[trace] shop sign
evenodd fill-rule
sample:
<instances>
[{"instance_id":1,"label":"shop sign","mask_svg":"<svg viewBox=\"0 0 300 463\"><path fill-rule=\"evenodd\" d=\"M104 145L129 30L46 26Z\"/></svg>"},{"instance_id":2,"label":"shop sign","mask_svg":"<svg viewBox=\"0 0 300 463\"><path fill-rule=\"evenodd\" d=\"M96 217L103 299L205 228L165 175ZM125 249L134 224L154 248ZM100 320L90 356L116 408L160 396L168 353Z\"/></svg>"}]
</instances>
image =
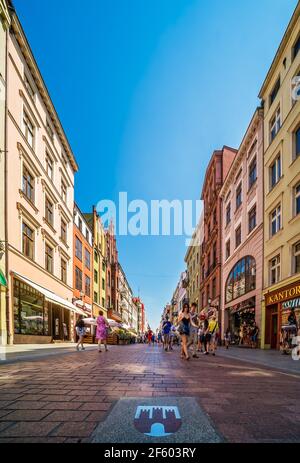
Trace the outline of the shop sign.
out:
<instances>
[{"instance_id":1,"label":"shop sign","mask_svg":"<svg viewBox=\"0 0 300 463\"><path fill-rule=\"evenodd\" d=\"M283 309L289 309L293 308L300 307L300 298L295 298L297 299L294 299L284 302L282 306Z\"/></svg>"},{"instance_id":2,"label":"shop sign","mask_svg":"<svg viewBox=\"0 0 300 463\"><path fill-rule=\"evenodd\" d=\"M293 298L295 298L295 296L300 296L300 284L280 291L275 292L271 294L268 294L264 297L266 297L266 305L269 305L274 304L279 302L283 302Z\"/></svg>"}]
</instances>

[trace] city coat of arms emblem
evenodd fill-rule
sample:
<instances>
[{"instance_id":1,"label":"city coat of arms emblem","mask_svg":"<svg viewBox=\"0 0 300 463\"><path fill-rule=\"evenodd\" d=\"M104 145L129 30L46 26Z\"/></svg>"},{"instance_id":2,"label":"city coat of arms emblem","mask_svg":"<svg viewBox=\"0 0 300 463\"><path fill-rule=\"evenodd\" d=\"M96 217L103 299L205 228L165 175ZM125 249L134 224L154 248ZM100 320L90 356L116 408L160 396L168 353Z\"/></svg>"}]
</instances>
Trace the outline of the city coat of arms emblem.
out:
<instances>
[{"instance_id":1,"label":"city coat of arms emblem","mask_svg":"<svg viewBox=\"0 0 300 463\"><path fill-rule=\"evenodd\" d=\"M155 437L161 437L170 435L177 432L181 426L182 420L177 406L138 406L136 412L134 421L134 425L137 430L142 433L148 436Z\"/></svg>"}]
</instances>

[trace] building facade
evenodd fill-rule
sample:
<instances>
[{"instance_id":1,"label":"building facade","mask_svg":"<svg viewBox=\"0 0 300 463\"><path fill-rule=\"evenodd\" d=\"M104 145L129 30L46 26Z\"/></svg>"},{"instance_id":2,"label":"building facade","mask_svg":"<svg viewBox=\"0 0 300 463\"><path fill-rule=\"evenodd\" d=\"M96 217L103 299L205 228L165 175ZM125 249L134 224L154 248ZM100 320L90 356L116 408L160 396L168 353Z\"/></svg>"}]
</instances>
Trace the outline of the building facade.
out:
<instances>
[{"instance_id":1,"label":"building facade","mask_svg":"<svg viewBox=\"0 0 300 463\"><path fill-rule=\"evenodd\" d=\"M23 30L16 14L11 12L11 25L7 43L7 100L6 123L6 207L8 287L9 286L7 313L8 317L8 343L32 343L49 342L53 340L72 340L74 315L79 310L72 304L73 292L73 227L74 175L78 169L74 156L39 70Z\"/></svg>"},{"instance_id":2,"label":"building facade","mask_svg":"<svg viewBox=\"0 0 300 463\"><path fill-rule=\"evenodd\" d=\"M221 323L220 303L221 291L221 240L222 232L221 209L221 199L219 194L224 181L237 152L235 149L225 146L220 150L214 151L207 169L203 186L201 198L204 202L204 238L201 251L200 290L200 302L202 309L208 313L213 309L218 315L220 325Z\"/></svg>"},{"instance_id":3,"label":"building facade","mask_svg":"<svg viewBox=\"0 0 300 463\"><path fill-rule=\"evenodd\" d=\"M188 282L187 293L187 297L190 303L196 303L198 308L200 303L200 257L201 249L200 245L201 241L201 233L203 233L203 225L204 217L203 213L202 213L198 224L196 228L192 238L185 257L185 261L187 268Z\"/></svg>"},{"instance_id":4,"label":"building facade","mask_svg":"<svg viewBox=\"0 0 300 463\"><path fill-rule=\"evenodd\" d=\"M5 217L5 190L6 180L5 176L6 152L5 126L6 100L6 73L7 51L6 45L8 30L10 26L10 15L5 1L1 0L0 3L0 218L1 216L0 225L0 345L7 345L7 315L6 308L7 284L6 251L6 240Z\"/></svg>"},{"instance_id":5,"label":"building facade","mask_svg":"<svg viewBox=\"0 0 300 463\"><path fill-rule=\"evenodd\" d=\"M227 328L230 328L231 332L238 340L241 326L250 327L256 322L261 332L261 301L263 278L263 146L263 109L256 110L222 187L220 194L222 202L222 231L221 254L222 258L221 273L221 315L222 339Z\"/></svg>"},{"instance_id":6,"label":"building facade","mask_svg":"<svg viewBox=\"0 0 300 463\"><path fill-rule=\"evenodd\" d=\"M100 217L94 206L92 213L85 213L84 216L93 234L93 283L92 287L93 307L93 316L98 316L100 310L102 310L106 318L107 317L106 296L106 263L107 259L106 252L106 240L105 231Z\"/></svg>"},{"instance_id":7,"label":"building facade","mask_svg":"<svg viewBox=\"0 0 300 463\"><path fill-rule=\"evenodd\" d=\"M300 75L300 4L298 3L259 94L264 106L264 195L265 199L264 214L264 290L263 313L263 336L262 343L265 348L279 349L280 338L282 326L286 323L290 307L294 306L298 322L300 322L300 300L299 296L300 276L300 105L295 78Z\"/></svg>"},{"instance_id":8,"label":"building facade","mask_svg":"<svg viewBox=\"0 0 300 463\"><path fill-rule=\"evenodd\" d=\"M119 267L119 285L120 305L120 309L123 323L124 323L132 328L132 323L133 317L132 319L133 307L133 293L129 284L127 280L126 275L120 263L118 263Z\"/></svg>"},{"instance_id":9,"label":"building facade","mask_svg":"<svg viewBox=\"0 0 300 463\"><path fill-rule=\"evenodd\" d=\"M107 260L106 279L106 301L108 313L108 317L118 322L122 322L122 318L119 303L120 303L119 284L119 271L118 254L113 224L111 222L109 229L105 231L106 243Z\"/></svg>"},{"instance_id":10,"label":"building facade","mask_svg":"<svg viewBox=\"0 0 300 463\"><path fill-rule=\"evenodd\" d=\"M92 312L93 296L92 292L93 288L93 278L95 274L93 260L93 234L84 216L75 202L74 207L73 243L73 298L74 296L73 303L84 311L88 317L92 317Z\"/></svg>"}]
</instances>

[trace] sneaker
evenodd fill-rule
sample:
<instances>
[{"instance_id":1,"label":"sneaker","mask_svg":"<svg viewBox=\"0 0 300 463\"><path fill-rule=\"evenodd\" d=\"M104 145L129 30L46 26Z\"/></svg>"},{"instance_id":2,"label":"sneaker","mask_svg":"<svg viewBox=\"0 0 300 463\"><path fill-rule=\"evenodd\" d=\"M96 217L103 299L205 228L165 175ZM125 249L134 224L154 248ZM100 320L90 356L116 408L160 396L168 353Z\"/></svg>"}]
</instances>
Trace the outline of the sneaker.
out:
<instances>
[{"instance_id":1,"label":"sneaker","mask_svg":"<svg viewBox=\"0 0 300 463\"><path fill-rule=\"evenodd\" d=\"M195 358L199 358L199 356L195 354L194 353L192 357Z\"/></svg>"},{"instance_id":2,"label":"sneaker","mask_svg":"<svg viewBox=\"0 0 300 463\"><path fill-rule=\"evenodd\" d=\"M205 355L209 355L209 352L204 351L206 352L202 353Z\"/></svg>"}]
</instances>

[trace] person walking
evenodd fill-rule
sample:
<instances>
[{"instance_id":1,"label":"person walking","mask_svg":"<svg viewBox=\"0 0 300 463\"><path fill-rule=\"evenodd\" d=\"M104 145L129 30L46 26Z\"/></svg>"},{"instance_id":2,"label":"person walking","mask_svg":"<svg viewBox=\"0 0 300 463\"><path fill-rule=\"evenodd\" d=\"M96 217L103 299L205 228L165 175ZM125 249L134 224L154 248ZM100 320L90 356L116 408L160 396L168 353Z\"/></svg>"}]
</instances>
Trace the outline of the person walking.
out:
<instances>
[{"instance_id":1,"label":"person walking","mask_svg":"<svg viewBox=\"0 0 300 463\"><path fill-rule=\"evenodd\" d=\"M149 347L150 346L152 342L152 338L153 334L152 330L149 328L147 335L148 343Z\"/></svg>"},{"instance_id":2,"label":"person walking","mask_svg":"<svg viewBox=\"0 0 300 463\"><path fill-rule=\"evenodd\" d=\"M85 350L83 343L85 334L86 332L85 324L83 319L83 315L80 315L76 323L76 332L79 339L77 344L76 347L77 351L79 351L79 346L81 345L82 350Z\"/></svg>"},{"instance_id":3,"label":"person walking","mask_svg":"<svg viewBox=\"0 0 300 463\"><path fill-rule=\"evenodd\" d=\"M192 356L194 357L192 358L198 358L197 351L198 337L199 321L197 311L197 305L196 303L192 303L190 311L191 322L190 329L190 333L187 347L188 347L192 346L193 352Z\"/></svg>"},{"instance_id":4,"label":"person walking","mask_svg":"<svg viewBox=\"0 0 300 463\"><path fill-rule=\"evenodd\" d=\"M203 352L204 338L204 334L203 323L201 323L198 330L198 352Z\"/></svg>"},{"instance_id":5,"label":"person walking","mask_svg":"<svg viewBox=\"0 0 300 463\"><path fill-rule=\"evenodd\" d=\"M101 350L101 345L103 342L105 349L106 353L108 351L107 346L107 334L109 326L109 324L104 315L102 310L99 311L99 315L97 318L97 325L96 338L98 341L98 350L100 354Z\"/></svg>"},{"instance_id":6,"label":"person walking","mask_svg":"<svg viewBox=\"0 0 300 463\"><path fill-rule=\"evenodd\" d=\"M165 351L169 351L170 349L170 333L172 325L170 321L168 316L166 316L164 321L163 322L162 326L163 338L163 347Z\"/></svg>"},{"instance_id":7,"label":"person walking","mask_svg":"<svg viewBox=\"0 0 300 463\"><path fill-rule=\"evenodd\" d=\"M207 317L206 317L203 323L203 339L204 351L204 355L208 355L209 353L209 347L210 337L208 329L209 327L209 323Z\"/></svg>"},{"instance_id":8,"label":"person walking","mask_svg":"<svg viewBox=\"0 0 300 463\"><path fill-rule=\"evenodd\" d=\"M231 340L231 333L229 328L226 329L228 330L226 330L224 338L225 344L226 349L229 349L229 347Z\"/></svg>"},{"instance_id":9,"label":"person walking","mask_svg":"<svg viewBox=\"0 0 300 463\"><path fill-rule=\"evenodd\" d=\"M216 333L218 332L219 328L219 327L218 323L216 319L216 315L213 315L210 321L209 322L208 328L209 338L209 347L211 351L213 356L215 356L216 344Z\"/></svg>"},{"instance_id":10,"label":"person walking","mask_svg":"<svg viewBox=\"0 0 300 463\"><path fill-rule=\"evenodd\" d=\"M259 327L258 327L257 323L255 323L253 329L252 327L251 338L251 348L257 348L257 344L259 331Z\"/></svg>"},{"instance_id":11,"label":"person walking","mask_svg":"<svg viewBox=\"0 0 300 463\"><path fill-rule=\"evenodd\" d=\"M191 325L195 326L191 318L190 312L189 305L188 303L184 303L183 308L178 318L179 326L179 333L181 337L181 358L185 358L187 360L191 359L190 358L188 352L188 348L187 348L189 336L190 336L190 327Z\"/></svg>"}]
</instances>

